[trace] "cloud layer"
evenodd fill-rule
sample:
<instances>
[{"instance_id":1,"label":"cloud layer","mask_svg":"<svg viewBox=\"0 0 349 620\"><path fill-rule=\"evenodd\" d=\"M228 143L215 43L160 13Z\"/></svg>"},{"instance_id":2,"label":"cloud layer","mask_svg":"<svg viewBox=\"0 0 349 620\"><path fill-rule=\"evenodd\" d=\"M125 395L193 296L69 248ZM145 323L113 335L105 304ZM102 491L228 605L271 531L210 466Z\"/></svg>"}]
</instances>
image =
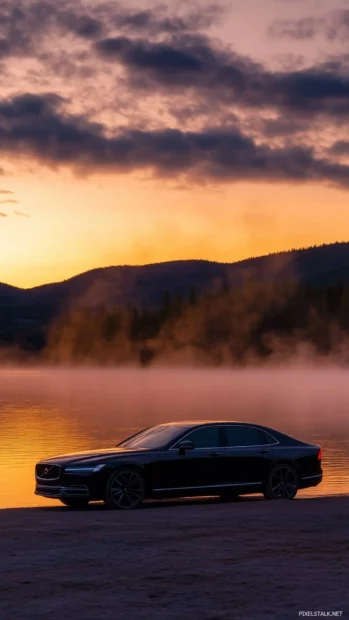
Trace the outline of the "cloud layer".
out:
<instances>
[{"instance_id":1,"label":"cloud layer","mask_svg":"<svg viewBox=\"0 0 349 620\"><path fill-rule=\"evenodd\" d=\"M160 176L185 176L195 180L235 181L245 179L306 181L313 180L334 183L345 187L349 186L349 166L335 163L328 159L316 157L313 149L306 147L271 148L267 143L259 144L235 127L214 127L195 132L176 129L166 129L150 131L126 128L111 136L106 135L103 126L91 123L80 117L66 115L60 109L60 100L54 95L41 96L27 94L10 100L0 102L0 143L5 151L16 155L25 154L41 162L53 165L70 165L83 171L103 170L120 172L151 171Z\"/></svg>"},{"instance_id":2,"label":"cloud layer","mask_svg":"<svg viewBox=\"0 0 349 620\"><path fill-rule=\"evenodd\" d=\"M349 168L345 161L349 137L342 130L341 142L334 135L349 113L349 77L347 56L335 57L301 69L273 70L233 50L230 46L210 36L210 28L224 15L224 7L211 4L188 4L186 10L168 11L165 6L134 10L111 2L85 4L81 1L25 0L0 0L0 59L4 78L0 101L0 149L4 155L33 159L51 167L65 165L85 174L103 170L116 173L149 172L161 177L185 177L197 182L231 182L248 179L255 180L303 182L314 181L349 187ZM269 35L310 39L323 25L318 17L293 22L273 23ZM25 76L15 90L9 76L14 67L18 68L19 57L30 64L30 91ZM337 12L326 26L334 37L339 28ZM319 123L325 128L320 140L316 139ZM343 15L342 10L340 26L343 37Z\"/></svg>"},{"instance_id":3,"label":"cloud layer","mask_svg":"<svg viewBox=\"0 0 349 620\"><path fill-rule=\"evenodd\" d=\"M308 40L320 36L324 37L330 41L338 40L345 41L349 41L349 9L336 9L319 16L310 16L297 19L279 19L274 21L269 28L269 36L277 38L288 38L296 40Z\"/></svg>"}]
</instances>

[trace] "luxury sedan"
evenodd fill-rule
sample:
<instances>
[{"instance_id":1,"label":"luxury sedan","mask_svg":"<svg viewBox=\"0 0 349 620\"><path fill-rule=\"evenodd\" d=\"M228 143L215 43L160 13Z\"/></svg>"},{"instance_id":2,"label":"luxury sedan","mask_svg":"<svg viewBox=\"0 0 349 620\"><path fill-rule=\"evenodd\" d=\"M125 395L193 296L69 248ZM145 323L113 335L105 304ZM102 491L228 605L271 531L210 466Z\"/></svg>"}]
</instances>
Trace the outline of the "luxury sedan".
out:
<instances>
[{"instance_id":1,"label":"luxury sedan","mask_svg":"<svg viewBox=\"0 0 349 620\"><path fill-rule=\"evenodd\" d=\"M234 422L196 422L164 423L144 430L123 441L114 448L83 452L46 459L36 465L36 494L45 497L58 499L64 504L72 508L83 508L91 501L104 501L108 508L126 510L137 508L144 499L215 495L229 501L241 494L261 493L268 499L293 499L299 489L318 485L322 479L322 451L320 446L306 443L279 432L260 425Z\"/></svg>"}]
</instances>

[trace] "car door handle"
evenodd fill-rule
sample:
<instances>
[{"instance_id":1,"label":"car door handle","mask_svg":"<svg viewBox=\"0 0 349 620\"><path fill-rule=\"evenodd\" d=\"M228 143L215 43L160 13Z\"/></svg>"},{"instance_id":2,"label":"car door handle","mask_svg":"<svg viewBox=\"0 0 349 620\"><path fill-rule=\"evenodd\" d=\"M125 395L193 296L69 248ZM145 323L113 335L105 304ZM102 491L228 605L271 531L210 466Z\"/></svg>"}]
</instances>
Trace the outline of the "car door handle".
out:
<instances>
[{"instance_id":1,"label":"car door handle","mask_svg":"<svg viewBox=\"0 0 349 620\"><path fill-rule=\"evenodd\" d=\"M209 456L212 457L219 457L220 455L220 453L218 452L213 452L209 453Z\"/></svg>"},{"instance_id":2,"label":"car door handle","mask_svg":"<svg viewBox=\"0 0 349 620\"><path fill-rule=\"evenodd\" d=\"M262 453L266 453L270 452L270 449L266 448L262 449L260 449L259 452Z\"/></svg>"}]
</instances>

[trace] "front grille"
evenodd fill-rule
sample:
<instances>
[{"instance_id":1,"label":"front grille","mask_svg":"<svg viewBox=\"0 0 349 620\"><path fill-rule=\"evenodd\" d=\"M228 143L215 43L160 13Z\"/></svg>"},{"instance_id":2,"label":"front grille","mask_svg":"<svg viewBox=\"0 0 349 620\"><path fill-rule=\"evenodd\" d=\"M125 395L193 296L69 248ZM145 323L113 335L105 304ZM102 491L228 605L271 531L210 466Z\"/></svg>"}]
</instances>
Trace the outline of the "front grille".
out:
<instances>
[{"instance_id":1,"label":"front grille","mask_svg":"<svg viewBox=\"0 0 349 620\"><path fill-rule=\"evenodd\" d=\"M59 465L43 464L38 464L36 467L36 477L43 480L55 480L59 479L61 471L61 467Z\"/></svg>"}]
</instances>

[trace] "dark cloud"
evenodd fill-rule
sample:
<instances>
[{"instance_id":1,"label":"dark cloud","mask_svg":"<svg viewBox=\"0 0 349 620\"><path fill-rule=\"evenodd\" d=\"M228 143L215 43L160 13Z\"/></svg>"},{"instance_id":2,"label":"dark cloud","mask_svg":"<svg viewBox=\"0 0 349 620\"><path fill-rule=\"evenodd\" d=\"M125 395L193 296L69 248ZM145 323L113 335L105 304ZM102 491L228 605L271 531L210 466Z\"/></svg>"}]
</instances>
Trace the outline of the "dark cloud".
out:
<instances>
[{"instance_id":1,"label":"dark cloud","mask_svg":"<svg viewBox=\"0 0 349 620\"><path fill-rule=\"evenodd\" d=\"M151 93L169 90L173 93L182 95L185 88L188 93L194 93L198 100L202 98L209 101L212 109L212 102L224 101L228 105L259 106L269 104L267 95L271 77L260 65L240 55L217 48L207 37L187 34L170 38L165 42L156 42L138 38L116 37L100 40L95 45L96 51L101 58L118 64L125 69L131 90Z\"/></svg>"},{"instance_id":2,"label":"dark cloud","mask_svg":"<svg viewBox=\"0 0 349 620\"><path fill-rule=\"evenodd\" d=\"M344 59L299 70L292 68L282 71L272 71L246 57L240 55L207 36L205 30L221 16L223 10L222 5L199 3L196 7L188 3L187 10L180 15L164 6L138 11L127 9L109 1L102 4L68 0L16 0L16 7L8 0L0 0L0 57L22 54L40 58L45 65L49 64L56 76L79 70L79 78L114 78L110 73L109 62L125 72L117 86L123 88L130 102L147 95L187 97L187 108L211 110L212 118L214 109L221 103L233 114L238 107L245 113L254 108L261 110L272 109L282 115L299 117L300 112L308 118L321 114L331 117L335 122L349 113L349 82L347 66L343 67ZM325 19L312 17L292 22L278 22L280 28L296 28L299 37L310 37ZM74 35L83 41L86 47L79 57L66 53L60 38L61 33ZM334 12L326 27L333 33L334 14L341 27L349 20L349 11ZM90 103L97 111L101 104L96 86L95 101ZM54 44L45 48L55 32L58 36ZM110 102L110 113L117 112ZM31 105L43 105L35 101ZM277 22L272 27L277 31Z\"/></svg>"},{"instance_id":3,"label":"dark cloud","mask_svg":"<svg viewBox=\"0 0 349 620\"><path fill-rule=\"evenodd\" d=\"M32 118L43 117L51 111L56 106L64 100L60 96L53 93L49 93L42 96L29 93L6 100L0 101L0 115L5 121L12 118L14 119L32 117Z\"/></svg>"},{"instance_id":4,"label":"dark cloud","mask_svg":"<svg viewBox=\"0 0 349 620\"><path fill-rule=\"evenodd\" d=\"M8 215L6 213L0 212L0 217L8 217Z\"/></svg>"},{"instance_id":5,"label":"dark cloud","mask_svg":"<svg viewBox=\"0 0 349 620\"><path fill-rule=\"evenodd\" d=\"M102 36L104 29L104 25L100 20L88 13L86 8L82 2L73 3L69 0L61 0L57 3L49 0L16 0L16 6L7 0L0 0L0 58L25 55L36 56L39 52L39 48L44 38L53 34L72 34L79 38L86 39L92 39Z\"/></svg>"},{"instance_id":6,"label":"dark cloud","mask_svg":"<svg viewBox=\"0 0 349 620\"><path fill-rule=\"evenodd\" d=\"M104 27L100 21L94 18L84 15L77 14L71 11L67 11L57 15L57 21L58 25L64 27L79 37L90 39L96 38L102 34Z\"/></svg>"},{"instance_id":7,"label":"dark cloud","mask_svg":"<svg viewBox=\"0 0 349 620\"><path fill-rule=\"evenodd\" d=\"M349 81L348 77L341 74L341 66L332 65L331 70L325 65L315 68L306 69L301 71L279 74L272 79L272 93L275 97L276 104L294 111L298 111L307 113L326 113L335 117L345 115L349 112Z\"/></svg>"},{"instance_id":8,"label":"dark cloud","mask_svg":"<svg viewBox=\"0 0 349 620\"><path fill-rule=\"evenodd\" d=\"M296 40L303 40L312 39L317 36L320 35L331 41L338 39L344 41L349 40L349 9L337 9L317 17L311 16L293 20L291 19L283 19L275 20L268 29L268 34L273 38L290 38Z\"/></svg>"},{"instance_id":9,"label":"dark cloud","mask_svg":"<svg viewBox=\"0 0 349 620\"><path fill-rule=\"evenodd\" d=\"M11 47L8 41L4 39L0 39L0 58L8 56L11 52Z\"/></svg>"},{"instance_id":10,"label":"dark cloud","mask_svg":"<svg viewBox=\"0 0 349 620\"><path fill-rule=\"evenodd\" d=\"M14 193L13 191L5 190L0 190L0 194L13 195Z\"/></svg>"},{"instance_id":11,"label":"dark cloud","mask_svg":"<svg viewBox=\"0 0 349 620\"><path fill-rule=\"evenodd\" d=\"M205 30L218 21L224 12L224 5L204 3L193 8L193 3L189 3L187 8L182 15L176 15L174 11L169 11L165 5L154 7L150 10L127 10L119 3L111 2L86 4L83 0L24 0L0 0L0 58L23 55L37 56L40 47L48 37L70 34L74 35L79 39L91 40L99 38L106 32L113 31L141 32L145 36L152 36Z\"/></svg>"},{"instance_id":12,"label":"dark cloud","mask_svg":"<svg viewBox=\"0 0 349 620\"><path fill-rule=\"evenodd\" d=\"M126 37L115 37L99 41L96 45L96 49L101 57L111 60L118 60L123 64L129 68L141 71L147 71L151 73L161 81L186 83L188 73L194 77L206 68L197 50L193 49L182 49L178 46L166 43L151 43L144 40L130 39ZM207 49L205 51L207 55L211 52Z\"/></svg>"},{"instance_id":13,"label":"dark cloud","mask_svg":"<svg viewBox=\"0 0 349 620\"><path fill-rule=\"evenodd\" d=\"M61 0L58 3L47 0L28 2L22 10L22 14L20 20L24 27L36 21L36 31L47 31L54 29L59 29L73 34L84 39L92 39L102 34L104 28L103 23L92 15L88 13L84 3L78 1L74 3L67 0Z\"/></svg>"},{"instance_id":14,"label":"dark cloud","mask_svg":"<svg viewBox=\"0 0 349 620\"><path fill-rule=\"evenodd\" d=\"M333 146L330 149L330 153L334 155L343 156L349 156L349 141L341 140L336 142L335 142Z\"/></svg>"},{"instance_id":15,"label":"dark cloud","mask_svg":"<svg viewBox=\"0 0 349 620\"><path fill-rule=\"evenodd\" d=\"M167 15L165 6L145 10L129 12L125 11L116 16L115 21L116 26L121 30L136 33L148 33L152 35L175 34L181 34L185 32L189 32L205 30L220 21L226 9L222 4L215 3L207 5L196 6L196 10L189 12L182 16Z\"/></svg>"},{"instance_id":16,"label":"dark cloud","mask_svg":"<svg viewBox=\"0 0 349 620\"><path fill-rule=\"evenodd\" d=\"M101 125L93 124L82 118L64 115L60 109L59 100L51 95L43 96L27 95L0 103L0 144L3 151L12 154L23 153L51 166L68 165L87 173L97 170L107 170L117 172L131 172L150 171L157 176L171 178L188 178L202 183L209 180L228 182L245 180L294 181L318 181L349 187L349 167L324 159L317 158L311 148L302 147L272 148L266 144L257 144L252 138L233 127L217 128L207 128L201 131L182 131L178 129L165 129L156 131L121 128L114 136L107 135Z\"/></svg>"},{"instance_id":17,"label":"dark cloud","mask_svg":"<svg viewBox=\"0 0 349 620\"><path fill-rule=\"evenodd\" d=\"M197 95L204 95L214 101L223 100L231 105L250 106L261 108L271 107L290 112L312 114L346 115L349 110L349 78L343 74L340 61L297 71L271 72L254 62L231 52L219 50L205 37L187 36L172 39L167 43L120 37L109 38L98 41L95 46L97 53L103 58L120 64L127 70L131 87L154 92L154 89L179 88L196 89Z\"/></svg>"}]
</instances>

